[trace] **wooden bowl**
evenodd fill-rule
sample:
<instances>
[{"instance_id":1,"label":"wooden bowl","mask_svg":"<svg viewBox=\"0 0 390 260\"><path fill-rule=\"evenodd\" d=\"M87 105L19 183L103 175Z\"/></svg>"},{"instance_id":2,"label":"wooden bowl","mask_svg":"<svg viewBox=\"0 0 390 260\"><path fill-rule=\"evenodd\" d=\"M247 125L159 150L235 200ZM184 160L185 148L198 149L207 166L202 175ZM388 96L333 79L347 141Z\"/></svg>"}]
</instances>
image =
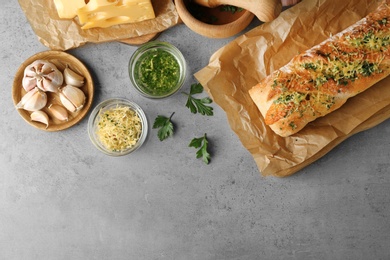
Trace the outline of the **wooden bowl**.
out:
<instances>
[{"instance_id":1,"label":"wooden bowl","mask_svg":"<svg viewBox=\"0 0 390 260\"><path fill-rule=\"evenodd\" d=\"M254 17L254 14L246 10L242 10L241 12L237 12L233 14L227 11L223 12L217 15L217 19L220 19L221 21L214 24L209 23L196 18L194 14L188 9L190 4L196 5L189 0L175 0L176 9L181 19L185 25L195 32L206 37L211 38L227 38L235 35L243 30L250 24ZM216 15L216 9L220 7L211 8L202 7L198 6L206 11L211 10L209 11Z\"/></svg>"},{"instance_id":2,"label":"wooden bowl","mask_svg":"<svg viewBox=\"0 0 390 260\"><path fill-rule=\"evenodd\" d=\"M46 131L58 131L66 129L74 125L83 119L86 115L92 104L94 92L94 88L92 78L88 70L83 63L73 56L67 53L59 51L43 51L32 56L22 63L15 76L12 89L12 96L15 107L26 93L26 92L22 86L22 82L25 68L33 62L37 60L46 60L54 64L62 73L67 65L73 70L84 77L85 84L80 89L86 94L86 101L82 109L73 113L68 111L69 118L68 121L61 121L53 117L48 109L49 104L62 104L57 93L46 92L48 99L47 105L42 110L48 114L49 118L49 125L47 129L45 124L39 122L31 121L30 116L32 112L22 109L17 109L18 112L27 123L39 129Z\"/></svg>"}]
</instances>

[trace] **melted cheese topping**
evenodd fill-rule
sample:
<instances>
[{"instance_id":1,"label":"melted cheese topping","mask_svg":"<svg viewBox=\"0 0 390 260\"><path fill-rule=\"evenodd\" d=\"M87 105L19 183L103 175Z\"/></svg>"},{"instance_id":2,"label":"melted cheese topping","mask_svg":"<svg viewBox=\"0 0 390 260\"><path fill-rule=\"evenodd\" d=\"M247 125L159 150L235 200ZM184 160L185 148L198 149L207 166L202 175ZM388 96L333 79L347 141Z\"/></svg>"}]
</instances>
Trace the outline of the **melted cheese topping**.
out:
<instances>
[{"instance_id":1,"label":"melted cheese topping","mask_svg":"<svg viewBox=\"0 0 390 260\"><path fill-rule=\"evenodd\" d=\"M114 151L123 151L132 147L137 143L140 138L142 130L142 125L141 120L137 113L128 107L122 107L118 106L118 107L113 108L106 111L100 111L98 118L97 129L96 133L100 142L109 150Z\"/></svg>"},{"instance_id":2,"label":"melted cheese topping","mask_svg":"<svg viewBox=\"0 0 390 260\"><path fill-rule=\"evenodd\" d=\"M288 70L278 71L273 74L273 83L271 87L273 90L269 96L270 99L274 99L272 106L267 113L265 120L267 124L272 124L285 118L289 118L291 124L287 124L293 129L297 126L295 120L309 114L315 116L323 116L331 110L336 103L336 99L351 95L357 91L354 88L354 82L364 78L370 77L381 73L388 68L388 61L390 41L390 25L386 17L379 21L372 21L371 25L365 31L363 27L336 37L331 41L327 41L303 54L298 57Z\"/></svg>"},{"instance_id":3,"label":"melted cheese topping","mask_svg":"<svg viewBox=\"0 0 390 260\"><path fill-rule=\"evenodd\" d=\"M384 1L377 10L356 23L319 44L296 56L288 63L268 76L258 84L249 90L249 94L259 109L264 119L264 123L281 136L285 137L295 133L317 118L324 116L339 108L350 98L360 93L390 74L390 5Z\"/></svg>"}]
</instances>

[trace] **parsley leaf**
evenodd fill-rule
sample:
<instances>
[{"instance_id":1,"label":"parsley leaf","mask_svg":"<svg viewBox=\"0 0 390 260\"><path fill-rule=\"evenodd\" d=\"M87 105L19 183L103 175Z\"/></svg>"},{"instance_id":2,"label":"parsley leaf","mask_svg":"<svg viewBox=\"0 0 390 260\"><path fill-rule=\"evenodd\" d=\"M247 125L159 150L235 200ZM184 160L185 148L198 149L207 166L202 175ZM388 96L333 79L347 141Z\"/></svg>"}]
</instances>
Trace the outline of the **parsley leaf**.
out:
<instances>
[{"instance_id":1,"label":"parsley leaf","mask_svg":"<svg viewBox=\"0 0 390 260\"><path fill-rule=\"evenodd\" d=\"M207 134L205 133L203 137L200 138L196 138L192 139L189 145L189 147L193 147L197 149L200 148L196 153L196 158L201 158L202 156L202 159L205 164L209 164L209 162L211 158L211 156L207 150L208 145Z\"/></svg>"},{"instance_id":2,"label":"parsley leaf","mask_svg":"<svg viewBox=\"0 0 390 260\"><path fill-rule=\"evenodd\" d=\"M191 85L190 95L191 94L198 94L202 93L204 89L202 85L199 83L195 83Z\"/></svg>"},{"instance_id":3,"label":"parsley leaf","mask_svg":"<svg viewBox=\"0 0 390 260\"><path fill-rule=\"evenodd\" d=\"M208 97L202 98L200 99L193 97L193 95L202 93L203 91L203 87L200 83L196 83L191 85L190 93L185 93L188 97L186 104L186 107L188 107L192 113L197 114L195 113L199 113L203 115L212 116L213 114L213 108L207 105L212 103L212 100Z\"/></svg>"},{"instance_id":4,"label":"parsley leaf","mask_svg":"<svg viewBox=\"0 0 390 260\"><path fill-rule=\"evenodd\" d=\"M164 116L158 115L155 120L153 125L153 129L160 128L157 134L160 141L162 141L166 139L170 136L172 136L174 131L174 127L171 121L171 119L174 114L174 111L169 118L168 118Z\"/></svg>"}]
</instances>

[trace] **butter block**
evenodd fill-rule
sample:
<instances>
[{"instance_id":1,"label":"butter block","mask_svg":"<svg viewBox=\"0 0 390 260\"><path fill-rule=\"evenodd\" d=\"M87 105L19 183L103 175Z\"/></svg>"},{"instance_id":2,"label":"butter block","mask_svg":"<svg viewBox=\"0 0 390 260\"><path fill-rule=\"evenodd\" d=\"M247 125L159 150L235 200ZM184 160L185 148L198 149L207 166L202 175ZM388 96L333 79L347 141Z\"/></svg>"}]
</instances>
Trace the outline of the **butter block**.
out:
<instances>
[{"instance_id":1,"label":"butter block","mask_svg":"<svg viewBox=\"0 0 390 260\"><path fill-rule=\"evenodd\" d=\"M81 29L87 29L96 27L105 28L118 24L133 23L155 18L155 15L151 0L91 0L83 7L78 9L77 13L79 20L82 25Z\"/></svg>"},{"instance_id":2,"label":"butter block","mask_svg":"<svg viewBox=\"0 0 390 260\"><path fill-rule=\"evenodd\" d=\"M69 19L76 17L78 9L85 6L85 0L53 0L57 10L57 12L60 18Z\"/></svg>"}]
</instances>

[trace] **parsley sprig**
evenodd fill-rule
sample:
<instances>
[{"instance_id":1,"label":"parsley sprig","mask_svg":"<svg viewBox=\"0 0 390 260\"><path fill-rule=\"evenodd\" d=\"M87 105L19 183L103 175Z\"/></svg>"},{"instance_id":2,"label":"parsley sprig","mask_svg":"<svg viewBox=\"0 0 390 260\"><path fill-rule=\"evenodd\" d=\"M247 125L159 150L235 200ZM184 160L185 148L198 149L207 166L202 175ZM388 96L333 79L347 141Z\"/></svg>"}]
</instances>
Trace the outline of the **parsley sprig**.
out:
<instances>
[{"instance_id":1,"label":"parsley sprig","mask_svg":"<svg viewBox=\"0 0 390 260\"><path fill-rule=\"evenodd\" d=\"M160 115L158 115L155 120L153 125L153 129L155 129L160 128L157 134L160 141L162 141L173 135L174 131L174 126L172 122L171 123L171 119L174 114L174 111L168 119L167 117Z\"/></svg>"},{"instance_id":2,"label":"parsley sprig","mask_svg":"<svg viewBox=\"0 0 390 260\"><path fill-rule=\"evenodd\" d=\"M196 153L196 158L202 158L202 159L205 164L209 164L211 156L207 149L208 147L208 143L207 134L205 133L203 137L197 138L192 139L189 145L189 147L193 147L197 149L200 148Z\"/></svg>"},{"instance_id":3,"label":"parsley sprig","mask_svg":"<svg viewBox=\"0 0 390 260\"><path fill-rule=\"evenodd\" d=\"M192 84L190 89L190 93L185 93L188 97L186 104L186 108L187 106L193 114L199 113L203 115L212 116L213 114L213 107L207 105L213 102L209 97L201 98L195 98L194 95L199 94L203 92L203 86L199 83ZM174 134L174 126L171 120L175 112L174 112L168 117L159 114L155 119L153 125L153 129L159 129L157 135L161 142ZM202 160L205 164L209 164L211 157L208 148L209 143L206 132L202 137L198 138L193 138L188 146L193 147L197 149L196 158L202 158Z\"/></svg>"},{"instance_id":4,"label":"parsley sprig","mask_svg":"<svg viewBox=\"0 0 390 260\"><path fill-rule=\"evenodd\" d=\"M198 99L192 96L203 92L203 87L200 83L196 83L192 84L190 89L190 93L185 93L188 97L186 105L190 110L193 114L199 113L203 115L212 116L213 114L213 107L207 105L212 103L212 100L208 97Z\"/></svg>"}]
</instances>

